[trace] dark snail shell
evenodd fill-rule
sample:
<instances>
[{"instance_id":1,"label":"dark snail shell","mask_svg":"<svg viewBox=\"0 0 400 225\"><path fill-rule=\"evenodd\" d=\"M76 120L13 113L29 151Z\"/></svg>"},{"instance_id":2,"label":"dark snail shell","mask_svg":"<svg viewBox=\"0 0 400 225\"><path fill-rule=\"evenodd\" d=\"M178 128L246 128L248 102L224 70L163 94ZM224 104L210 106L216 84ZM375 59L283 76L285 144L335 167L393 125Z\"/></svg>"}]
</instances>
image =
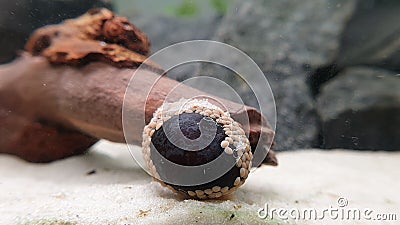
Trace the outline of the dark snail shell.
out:
<instances>
[{"instance_id":1,"label":"dark snail shell","mask_svg":"<svg viewBox=\"0 0 400 225\"><path fill-rule=\"evenodd\" d=\"M188 197L200 199L217 198L227 194L231 193L244 183L249 173L251 166L252 155L248 140L239 124L231 119L228 113L224 112L216 106L212 105L205 100L192 100L185 103L185 110L181 110L182 107L171 107L164 112L162 106L154 115L150 123L145 127L143 135L143 155L150 173L154 178L171 189ZM216 178L200 184L189 185L185 185L185 179L189 180L195 176L203 176L207 178L209 171L219 169L208 167L208 163L218 159L219 164L225 164L228 169ZM200 173L192 174L179 166L204 166L204 174ZM179 137L179 133L183 135Z\"/></svg>"}]
</instances>

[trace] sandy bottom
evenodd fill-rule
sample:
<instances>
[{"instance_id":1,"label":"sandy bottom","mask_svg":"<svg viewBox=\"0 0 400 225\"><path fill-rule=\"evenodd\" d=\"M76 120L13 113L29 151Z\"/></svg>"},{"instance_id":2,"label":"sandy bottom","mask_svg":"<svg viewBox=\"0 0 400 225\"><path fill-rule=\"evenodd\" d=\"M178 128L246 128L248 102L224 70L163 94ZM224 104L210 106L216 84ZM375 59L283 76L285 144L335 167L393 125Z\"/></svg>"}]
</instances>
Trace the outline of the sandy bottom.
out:
<instances>
[{"instance_id":1,"label":"sandy bottom","mask_svg":"<svg viewBox=\"0 0 400 225\"><path fill-rule=\"evenodd\" d=\"M283 153L279 154L280 166L276 168L262 167L251 173L245 185L228 199L221 201L209 201L183 200L151 179L132 159L125 145L101 141L88 154L48 164L29 164L9 155L0 155L0 224L212 224L274 224L278 223L299 224L380 224L382 219L397 219L397 221L386 221L387 224L400 224L400 153L345 151L341 150L329 151L309 150ZM262 217L268 210L270 217L266 219L259 218L259 208L267 209L260 211ZM270 218L273 209L281 215L275 214Z\"/></svg>"}]
</instances>

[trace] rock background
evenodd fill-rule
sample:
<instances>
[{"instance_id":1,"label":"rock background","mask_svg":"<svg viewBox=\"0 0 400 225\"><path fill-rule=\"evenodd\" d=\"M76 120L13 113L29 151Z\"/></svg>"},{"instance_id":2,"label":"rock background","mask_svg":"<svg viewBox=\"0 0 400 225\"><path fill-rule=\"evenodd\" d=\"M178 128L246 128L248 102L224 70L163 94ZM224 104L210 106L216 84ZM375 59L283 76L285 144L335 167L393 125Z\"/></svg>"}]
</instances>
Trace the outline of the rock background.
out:
<instances>
[{"instance_id":1,"label":"rock background","mask_svg":"<svg viewBox=\"0 0 400 225\"><path fill-rule=\"evenodd\" d=\"M199 7L204 11L193 16L174 16L149 7L140 13L140 9L130 10L135 4L131 2L116 1L116 8L125 13L140 28L147 34L152 42L153 52L178 42L199 39L208 39L220 41L234 46L245 52L258 64L268 80L274 93L277 113L276 150L302 149L311 147L332 148L367 149L400 150L399 138L400 128L399 110L400 48L400 2L395 0L350 0L292 1L288 0L276 1L249 0L232 2L226 1L228 9L214 12L203 1ZM1 0L0 19L0 46L3 50L0 55L1 62L6 62L15 57L15 50L22 48L26 38L30 31L45 24L58 22L67 17L73 17L82 13L92 6L111 6L101 1L79 1L78 5L72 1L55 1L50 4L44 4L42 0L28 1L19 0L14 2ZM175 68L169 76L180 81L196 76L212 75L229 83L242 97L246 104L259 107L252 92L232 71L214 65L204 64L190 64ZM274 111L272 106L266 112Z\"/></svg>"},{"instance_id":2,"label":"rock background","mask_svg":"<svg viewBox=\"0 0 400 225\"><path fill-rule=\"evenodd\" d=\"M394 0L372 1L360 1L358 9L347 25L342 38L342 44L340 50L340 58L336 59L339 67L345 67L357 65L364 65L377 66L398 71L400 67L400 28L399 17L400 2Z\"/></svg>"},{"instance_id":3,"label":"rock background","mask_svg":"<svg viewBox=\"0 0 400 225\"><path fill-rule=\"evenodd\" d=\"M317 105L322 121L323 146L327 148L333 148L342 147L356 149L368 149L372 150L376 149L399 150L400 142L400 79L395 77L395 73L379 69L367 67L351 67L339 73L336 77L325 84L322 89L321 93L318 97Z\"/></svg>"},{"instance_id":4,"label":"rock background","mask_svg":"<svg viewBox=\"0 0 400 225\"><path fill-rule=\"evenodd\" d=\"M191 21L178 18L162 19L156 18L152 20L145 17L145 22L139 18L133 21L146 32L154 43L153 51L177 42L193 39L210 39L220 41L236 47L248 54L260 67L269 81L274 94L277 109L276 150L285 150L314 147L332 148L400 150L400 145L397 139L400 130L398 106L398 89L400 53L400 3L394 0L374 1L341 0L305 1L269 1L251 0L232 3L225 17L202 17ZM170 77L182 81L194 76L211 75L227 82L242 96L245 103L257 107L258 105L251 91L239 80L234 72L214 65L204 64L200 65L185 65L171 71ZM370 113L357 108L358 101L364 102ZM385 101L385 108L375 102ZM375 67L370 67L356 68L366 65ZM358 100L350 100L356 95ZM345 104L341 99L349 100ZM349 83L353 86L346 89Z\"/></svg>"},{"instance_id":5,"label":"rock background","mask_svg":"<svg viewBox=\"0 0 400 225\"><path fill-rule=\"evenodd\" d=\"M254 0L252 1L240 1L233 6L233 10L228 13L217 31L215 39L239 48L249 55L260 67L269 81L274 94L277 112L276 149L294 149L311 147L317 145L319 130L319 119L316 113L316 108L307 83L307 79L317 68L331 63L337 54L339 46L340 35L346 23L354 9L355 1L330 1L326 0L316 2L311 0L305 1L264 1ZM265 109L270 111L275 109ZM255 104L246 102L251 105Z\"/></svg>"}]
</instances>

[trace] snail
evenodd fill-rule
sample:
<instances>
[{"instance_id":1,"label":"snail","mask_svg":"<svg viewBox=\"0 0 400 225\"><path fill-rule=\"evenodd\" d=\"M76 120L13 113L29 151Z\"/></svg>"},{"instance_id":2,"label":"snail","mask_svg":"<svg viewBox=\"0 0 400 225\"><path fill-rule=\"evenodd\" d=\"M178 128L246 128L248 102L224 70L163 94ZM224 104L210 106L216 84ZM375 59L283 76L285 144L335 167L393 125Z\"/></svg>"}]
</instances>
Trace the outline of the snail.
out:
<instances>
[{"instance_id":1,"label":"snail","mask_svg":"<svg viewBox=\"0 0 400 225\"><path fill-rule=\"evenodd\" d=\"M187 198L202 199L214 199L230 194L243 185L249 174L252 164L253 156L249 141L241 125L230 117L229 112L225 112L220 108L212 104L206 99L183 100L172 103L165 103L157 109L149 123L143 129L142 154L149 172L155 179L175 192L181 194Z\"/></svg>"}]
</instances>

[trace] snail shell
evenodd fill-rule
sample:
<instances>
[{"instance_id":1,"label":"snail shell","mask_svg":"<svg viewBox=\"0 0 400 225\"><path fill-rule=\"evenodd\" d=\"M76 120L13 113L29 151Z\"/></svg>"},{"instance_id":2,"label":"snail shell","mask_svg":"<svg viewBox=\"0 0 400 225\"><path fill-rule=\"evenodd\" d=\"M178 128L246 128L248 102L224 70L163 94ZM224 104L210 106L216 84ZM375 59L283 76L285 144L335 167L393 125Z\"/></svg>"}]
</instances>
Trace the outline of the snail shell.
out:
<instances>
[{"instance_id":1,"label":"snail shell","mask_svg":"<svg viewBox=\"0 0 400 225\"><path fill-rule=\"evenodd\" d=\"M155 179L175 192L182 194L186 197L198 199L208 199L217 198L232 193L244 183L248 176L252 165L252 154L249 142L241 125L232 119L229 113L203 99L194 99L188 100L183 99L173 103L164 103L154 114L149 124L144 127L142 147L143 156L149 172ZM186 182L199 176L210 177L218 171L220 175L205 182L187 185ZM190 174L192 170L184 169L190 167L198 167L204 165L203 174ZM219 171L220 167L207 166L213 161L219 159L217 165L225 164L226 171Z\"/></svg>"}]
</instances>

